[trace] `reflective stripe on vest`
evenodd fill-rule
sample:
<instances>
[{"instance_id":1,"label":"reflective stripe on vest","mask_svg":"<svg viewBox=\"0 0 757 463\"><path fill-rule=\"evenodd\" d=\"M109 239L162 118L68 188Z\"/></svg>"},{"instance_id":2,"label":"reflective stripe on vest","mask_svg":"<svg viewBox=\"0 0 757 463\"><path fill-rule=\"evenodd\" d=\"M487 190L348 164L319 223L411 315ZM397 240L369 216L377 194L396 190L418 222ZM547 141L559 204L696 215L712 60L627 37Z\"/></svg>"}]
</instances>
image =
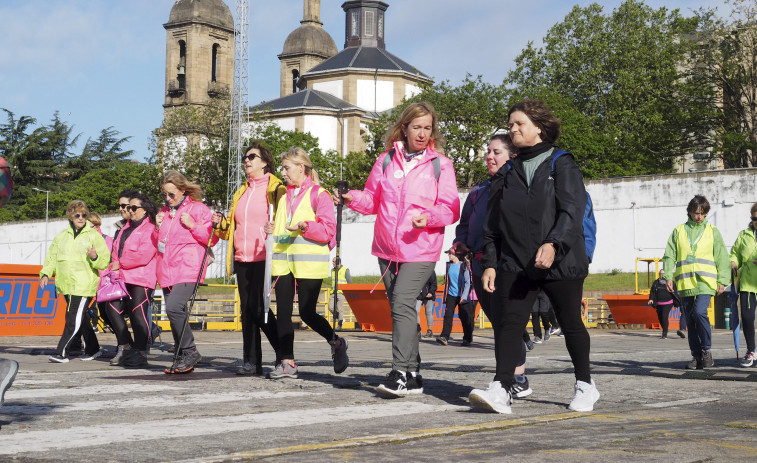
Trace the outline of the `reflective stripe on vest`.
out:
<instances>
[{"instance_id":1,"label":"reflective stripe on vest","mask_svg":"<svg viewBox=\"0 0 757 463\"><path fill-rule=\"evenodd\" d=\"M275 218L274 237L271 272L273 276L285 275L291 272L295 278L316 279L328 278L329 268L330 252L327 243L322 243L303 237L300 231L290 231L285 228L289 223L287 219L287 195L283 195L280 199ZM295 224L304 221L315 221L316 215L312 208L310 196L312 187L303 193L299 203L291 218L291 223Z\"/></svg>"},{"instance_id":2,"label":"reflective stripe on vest","mask_svg":"<svg viewBox=\"0 0 757 463\"><path fill-rule=\"evenodd\" d=\"M343 286L344 285L348 284L346 277L347 268L343 266L341 266L338 271L338 276L337 287L339 288ZM334 276L334 271L332 267L331 276L333 282ZM340 294L344 293L339 289L336 291Z\"/></svg>"},{"instance_id":3,"label":"reflective stripe on vest","mask_svg":"<svg viewBox=\"0 0 757 463\"><path fill-rule=\"evenodd\" d=\"M681 259L675 263L674 280L679 291L692 289L696 288L698 279L702 281L714 291L717 287L717 270L714 259L714 239L713 226L707 223L701 237L696 245L693 262L689 262L686 258L692 254L691 246L685 225L680 225L675 228L678 232L677 247L677 258Z\"/></svg>"}]
</instances>

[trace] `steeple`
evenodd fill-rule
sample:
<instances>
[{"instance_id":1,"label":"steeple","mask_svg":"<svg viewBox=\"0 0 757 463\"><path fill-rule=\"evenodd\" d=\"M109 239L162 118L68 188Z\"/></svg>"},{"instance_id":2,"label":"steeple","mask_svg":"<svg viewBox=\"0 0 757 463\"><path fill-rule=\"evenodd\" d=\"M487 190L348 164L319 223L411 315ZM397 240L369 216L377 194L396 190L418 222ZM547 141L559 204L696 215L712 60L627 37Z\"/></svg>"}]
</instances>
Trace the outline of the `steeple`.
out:
<instances>
[{"instance_id":1,"label":"steeple","mask_svg":"<svg viewBox=\"0 0 757 463\"><path fill-rule=\"evenodd\" d=\"M311 23L316 23L322 26L322 22L320 20L320 0L304 0L304 11L303 20L299 22L302 24Z\"/></svg>"},{"instance_id":2,"label":"steeple","mask_svg":"<svg viewBox=\"0 0 757 463\"><path fill-rule=\"evenodd\" d=\"M389 5L381 1L367 0L355 0L345 2L342 7L346 14L345 48L359 46L385 49L384 28L384 21L385 13Z\"/></svg>"}]
</instances>

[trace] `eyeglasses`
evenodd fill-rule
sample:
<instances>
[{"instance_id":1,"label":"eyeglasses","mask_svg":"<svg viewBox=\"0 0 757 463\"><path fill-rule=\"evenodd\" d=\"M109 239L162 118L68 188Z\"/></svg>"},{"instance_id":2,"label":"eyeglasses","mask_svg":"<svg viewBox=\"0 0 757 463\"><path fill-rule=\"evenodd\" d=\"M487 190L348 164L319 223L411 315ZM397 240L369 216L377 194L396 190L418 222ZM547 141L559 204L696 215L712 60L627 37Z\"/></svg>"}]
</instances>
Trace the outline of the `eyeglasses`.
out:
<instances>
[{"instance_id":1,"label":"eyeglasses","mask_svg":"<svg viewBox=\"0 0 757 463\"><path fill-rule=\"evenodd\" d=\"M175 197L175 194L173 193L162 192L161 194L164 198L168 197L172 199L176 198Z\"/></svg>"},{"instance_id":2,"label":"eyeglasses","mask_svg":"<svg viewBox=\"0 0 757 463\"><path fill-rule=\"evenodd\" d=\"M85 218L87 217L87 213L76 213L75 215L74 213L74 218L78 219L79 218Z\"/></svg>"},{"instance_id":3,"label":"eyeglasses","mask_svg":"<svg viewBox=\"0 0 757 463\"><path fill-rule=\"evenodd\" d=\"M254 160L255 157L258 157L258 155L254 153L250 153L252 154L244 155L242 157L242 162L246 162L247 160L251 161Z\"/></svg>"},{"instance_id":4,"label":"eyeglasses","mask_svg":"<svg viewBox=\"0 0 757 463\"><path fill-rule=\"evenodd\" d=\"M138 206L132 205L130 206L126 206L126 210L128 210L132 212L136 212L138 208L139 209L145 209L141 206Z\"/></svg>"},{"instance_id":5,"label":"eyeglasses","mask_svg":"<svg viewBox=\"0 0 757 463\"><path fill-rule=\"evenodd\" d=\"M753 221L757 221L757 217L752 216L751 219Z\"/></svg>"},{"instance_id":6,"label":"eyeglasses","mask_svg":"<svg viewBox=\"0 0 757 463\"><path fill-rule=\"evenodd\" d=\"M121 209L128 208L129 204L123 203L119 203L119 208Z\"/></svg>"}]
</instances>

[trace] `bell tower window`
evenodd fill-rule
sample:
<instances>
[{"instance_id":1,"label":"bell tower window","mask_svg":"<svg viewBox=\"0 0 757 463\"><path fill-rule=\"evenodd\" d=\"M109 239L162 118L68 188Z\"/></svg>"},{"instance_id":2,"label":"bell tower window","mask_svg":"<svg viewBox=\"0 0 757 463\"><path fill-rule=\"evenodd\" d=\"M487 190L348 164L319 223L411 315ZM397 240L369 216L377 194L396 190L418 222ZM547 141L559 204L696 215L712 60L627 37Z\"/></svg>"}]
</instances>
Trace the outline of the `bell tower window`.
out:
<instances>
[{"instance_id":1,"label":"bell tower window","mask_svg":"<svg viewBox=\"0 0 757 463\"><path fill-rule=\"evenodd\" d=\"M212 60L211 81L216 83L218 76L218 58L220 46L219 44L213 44L212 49Z\"/></svg>"},{"instance_id":2,"label":"bell tower window","mask_svg":"<svg viewBox=\"0 0 757 463\"><path fill-rule=\"evenodd\" d=\"M179 63L177 67L177 77L178 85L180 89L186 89L186 42L183 40L179 40Z\"/></svg>"},{"instance_id":3,"label":"bell tower window","mask_svg":"<svg viewBox=\"0 0 757 463\"><path fill-rule=\"evenodd\" d=\"M365 11L365 19L364 28L365 36L370 37L374 36L374 11Z\"/></svg>"},{"instance_id":4,"label":"bell tower window","mask_svg":"<svg viewBox=\"0 0 757 463\"><path fill-rule=\"evenodd\" d=\"M360 12L358 11L353 11L351 17L352 15L351 26L351 34L354 38L360 35Z\"/></svg>"},{"instance_id":5,"label":"bell tower window","mask_svg":"<svg viewBox=\"0 0 757 463\"><path fill-rule=\"evenodd\" d=\"M292 93L297 93L298 89L299 77L299 72L297 69L293 69L292 72Z\"/></svg>"}]
</instances>

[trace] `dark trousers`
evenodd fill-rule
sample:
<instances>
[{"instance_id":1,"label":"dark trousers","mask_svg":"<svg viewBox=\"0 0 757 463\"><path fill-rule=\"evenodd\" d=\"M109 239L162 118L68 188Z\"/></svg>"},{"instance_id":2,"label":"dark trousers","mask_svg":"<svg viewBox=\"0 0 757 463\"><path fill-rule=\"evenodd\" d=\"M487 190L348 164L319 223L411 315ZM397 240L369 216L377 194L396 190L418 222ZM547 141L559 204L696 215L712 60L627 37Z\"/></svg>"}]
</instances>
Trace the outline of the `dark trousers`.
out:
<instances>
[{"instance_id":1,"label":"dark trousers","mask_svg":"<svg viewBox=\"0 0 757 463\"><path fill-rule=\"evenodd\" d=\"M151 321L148 316L149 306L152 301L152 295L154 290L144 287L127 283L126 288L132 298L123 299L124 312L128 315L134 336L133 348L140 351L145 351L150 337L150 331Z\"/></svg>"},{"instance_id":2,"label":"dark trousers","mask_svg":"<svg viewBox=\"0 0 757 463\"><path fill-rule=\"evenodd\" d=\"M541 327L539 321L540 319L545 332L549 332L551 328L549 313L543 312L531 312L532 327L533 331L535 337L543 338L542 333Z\"/></svg>"},{"instance_id":3,"label":"dark trousers","mask_svg":"<svg viewBox=\"0 0 757 463\"><path fill-rule=\"evenodd\" d=\"M277 306L277 327L280 355L281 359L294 359L293 347L294 337L294 331L292 325L292 316L296 280L296 291L298 298L299 313L302 321L328 341L334 339L334 332L331 326L325 318L316 312L318 297L323 279L295 279L292 273L278 277L275 286L275 290Z\"/></svg>"},{"instance_id":4,"label":"dark trousers","mask_svg":"<svg viewBox=\"0 0 757 463\"><path fill-rule=\"evenodd\" d=\"M92 355L100 350L100 346L92 326L88 309L93 298L91 297L68 295L64 295L67 304L64 331L59 341L56 351L57 354L63 357L67 357L69 352L69 346L74 339L81 335L84 342L84 351L86 355Z\"/></svg>"},{"instance_id":5,"label":"dark trousers","mask_svg":"<svg viewBox=\"0 0 757 463\"><path fill-rule=\"evenodd\" d=\"M241 318L243 341L243 361L253 363L257 366L262 366L262 342L260 331L263 331L276 354L276 363L279 364L278 347L279 343L276 318L273 312L269 310L267 323L265 319L264 299L265 271L265 261L247 263L235 261L234 267L236 272L240 301Z\"/></svg>"},{"instance_id":6,"label":"dark trousers","mask_svg":"<svg viewBox=\"0 0 757 463\"><path fill-rule=\"evenodd\" d=\"M119 346L132 345L133 343L132 336L128 329L125 319L127 315L124 311L125 305L125 299L120 299L103 303L106 307L105 310L108 315L108 319L115 335Z\"/></svg>"},{"instance_id":7,"label":"dark trousers","mask_svg":"<svg viewBox=\"0 0 757 463\"><path fill-rule=\"evenodd\" d=\"M576 380L591 382L589 357L590 351L590 338L581 318L581 304L583 280L540 281L528 279L525 273L498 272L496 278L493 308L496 358L497 362L495 380L500 382L507 389L514 383L514 371L523 347L523 332L526 328L534 301L540 288L546 293L555 309L555 314L564 334L566 345L574 367Z\"/></svg>"},{"instance_id":8,"label":"dark trousers","mask_svg":"<svg viewBox=\"0 0 757 463\"><path fill-rule=\"evenodd\" d=\"M693 357L701 358L703 350L711 350L711 328L707 311L712 296L707 294L701 294L696 296L684 297L681 298L682 304L682 313L685 314L689 331L688 339L691 353Z\"/></svg>"},{"instance_id":9,"label":"dark trousers","mask_svg":"<svg viewBox=\"0 0 757 463\"><path fill-rule=\"evenodd\" d=\"M657 305L655 309L662 329L662 336L667 336L668 331L669 327L669 318L670 312L673 306L671 302L671 304Z\"/></svg>"},{"instance_id":10,"label":"dark trousers","mask_svg":"<svg viewBox=\"0 0 757 463\"><path fill-rule=\"evenodd\" d=\"M478 276L474 275L473 280L473 285L482 308L482 310L494 327L494 323L492 311L492 303L494 295L484 290L480 275ZM525 328L523 334L523 342L521 348L521 353L517 365L518 366L526 364L527 352L526 342L530 340L530 336ZM497 358L497 349L494 349L495 359L495 363ZM496 344L496 331L495 333L495 346Z\"/></svg>"},{"instance_id":11,"label":"dark trousers","mask_svg":"<svg viewBox=\"0 0 757 463\"><path fill-rule=\"evenodd\" d=\"M458 309L458 314L463 330L463 339L470 342L472 341L474 325L474 319L476 301L466 301L461 304L459 296L447 296L445 303L445 309L443 323L442 337L449 338L451 332L455 310Z\"/></svg>"},{"instance_id":12,"label":"dark trousers","mask_svg":"<svg viewBox=\"0 0 757 463\"><path fill-rule=\"evenodd\" d=\"M747 346L747 352L755 352L755 312L757 305L757 293L740 292L740 309L741 315L740 320ZM736 326L739 322L739 313L734 311L731 315L731 327Z\"/></svg>"}]
</instances>

